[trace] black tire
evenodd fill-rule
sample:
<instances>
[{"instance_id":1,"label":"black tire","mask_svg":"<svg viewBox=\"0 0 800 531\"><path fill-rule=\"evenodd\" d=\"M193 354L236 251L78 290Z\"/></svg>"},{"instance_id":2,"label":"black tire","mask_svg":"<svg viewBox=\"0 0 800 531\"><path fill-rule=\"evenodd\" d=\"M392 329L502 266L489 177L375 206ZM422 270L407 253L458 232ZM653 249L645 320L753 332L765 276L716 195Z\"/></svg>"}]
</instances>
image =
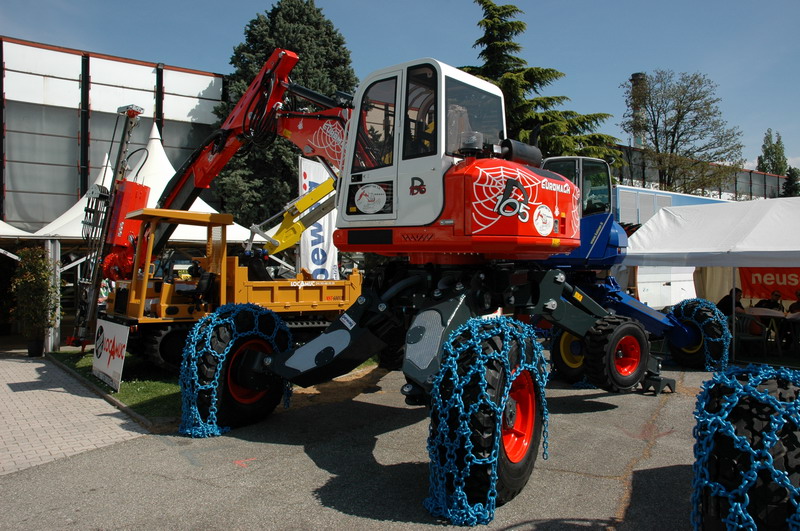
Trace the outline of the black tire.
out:
<instances>
[{"instance_id":1,"label":"black tire","mask_svg":"<svg viewBox=\"0 0 800 531\"><path fill-rule=\"evenodd\" d=\"M271 376L265 389L256 391L241 385L236 381L237 368L247 350L255 350L268 353L285 351L291 344L291 335L278 316L269 310L247 304L231 309L231 305L221 308L212 319L200 322L193 347L196 353L197 379L199 386L197 393L197 408L201 421L224 427L237 427L258 422L272 413L284 394L284 382L277 376Z\"/></svg>"},{"instance_id":2,"label":"black tire","mask_svg":"<svg viewBox=\"0 0 800 531\"><path fill-rule=\"evenodd\" d=\"M569 383L575 383L580 381L584 378L585 372L584 362L586 346L583 340L564 330L560 330L554 335L551 346L551 360L555 369L555 375L561 379Z\"/></svg>"},{"instance_id":3,"label":"black tire","mask_svg":"<svg viewBox=\"0 0 800 531\"><path fill-rule=\"evenodd\" d=\"M720 363L726 356L730 343L730 334L727 328L726 318L710 302L697 299L690 299L681 302L672 309L672 315L681 323L697 332L700 337L699 342L682 348L674 345L667 339L671 355L674 361L684 367L696 369L704 369Z\"/></svg>"},{"instance_id":4,"label":"black tire","mask_svg":"<svg viewBox=\"0 0 800 531\"><path fill-rule=\"evenodd\" d=\"M793 406L800 395L796 371L794 382L786 378L770 376L753 382L753 387L747 388L739 384L748 382L748 375L740 373L732 386L723 381L714 382L698 400L695 454L695 496L694 519L703 529L720 530L727 528L725 521L731 511L731 498L741 500L744 496L731 492L742 487L748 503L740 513L734 508L733 517L743 528L750 518L756 529L790 529L789 517L794 516L796 524L800 510L792 502L792 491L800 487L800 432ZM784 425L777 431L775 440L767 435L775 430L771 425L777 419ZM752 391L754 386L758 393L768 393L769 398L760 397ZM733 434L744 439L734 445ZM734 369L739 372L758 368Z\"/></svg>"},{"instance_id":5,"label":"black tire","mask_svg":"<svg viewBox=\"0 0 800 531\"><path fill-rule=\"evenodd\" d=\"M440 372L441 382L433 394L429 443L432 471L437 468L447 471L444 487L449 497L454 491L452 469L465 474L463 489L470 507L477 503L489 507L488 496L491 488L493 464L496 460L496 504L500 505L513 499L527 484L535 463L542 434L543 416L542 394L536 375L527 369L515 376L507 398L503 403L509 367L513 374L523 361L528 364L535 353L534 341L529 337L522 340L515 338L504 345L503 333L493 320L473 319L475 328L469 329L469 323L455 332L452 351L458 353L454 364ZM508 349L508 364L501 358L504 346ZM466 450L468 441L472 446L471 458ZM454 385L458 379L464 387ZM485 380L485 394L481 391ZM466 415L461 415L461 405Z\"/></svg>"},{"instance_id":6,"label":"black tire","mask_svg":"<svg viewBox=\"0 0 800 531\"><path fill-rule=\"evenodd\" d=\"M142 341L144 353L153 364L175 374L179 374L185 345L192 325L184 323L167 326L151 326L142 331Z\"/></svg>"},{"instance_id":7,"label":"black tire","mask_svg":"<svg viewBox=\"0 0 800 531\"><path fill-rule=\"evenodd\" d=\"M606 390L616 392L631 391L645 378L649 355L649 343L646 332L641 324L627 317L616 315L607 315L597 321L587 334L586 342L585 369L587 378L593 385Z\"/></svg>"}]
</instances>

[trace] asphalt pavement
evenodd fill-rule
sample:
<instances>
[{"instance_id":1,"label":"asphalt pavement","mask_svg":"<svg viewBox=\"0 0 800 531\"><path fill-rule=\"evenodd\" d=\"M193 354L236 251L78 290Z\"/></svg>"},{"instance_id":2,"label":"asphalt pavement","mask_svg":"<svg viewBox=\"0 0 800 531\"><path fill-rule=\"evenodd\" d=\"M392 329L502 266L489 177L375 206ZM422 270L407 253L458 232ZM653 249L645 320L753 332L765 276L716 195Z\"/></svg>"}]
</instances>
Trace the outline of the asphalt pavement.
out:
<instances>
[{"instance_id":1,"label":"asphalt pavement","mask_svg":"<svg viewBox=\"0 0 800 531\"><path fill-rule=\"evenodd\" d=\"M18 353L0 354L0 408L2 425L32 423L38 415L22 412L11 422L2 404L24 398L28 392L14 377L46 394L45 399L78 394L89 417L115 421L110 430L121 437L61 455L56 435L50 439L52 459L19 464L12 470L0 469L0 529L338 529L444 529L453 527L432 517L422 505L428 489L427 416L425 408L408 406L399 392L404 380L402 373L372 369L297 394L288 410L280 407L265 421L215 438L193 439L171 433L151 434L99 396L74 382L72 377L48 359L29 359ZM528 485L517 498L496 510L494 520L484 529L691 529L690 521L695 398L708 374L666 367L664 375L677 379L677 392L614 394L552 382L548 385L549 427L549 459L539 457ZM100 427L53 402L51 407L79 428L88 441ZM59 432L65 429L53 422L31 424L29 431ZM28 373L15 376L7 368L28 366Z\"/></svg>"}]
</instances>

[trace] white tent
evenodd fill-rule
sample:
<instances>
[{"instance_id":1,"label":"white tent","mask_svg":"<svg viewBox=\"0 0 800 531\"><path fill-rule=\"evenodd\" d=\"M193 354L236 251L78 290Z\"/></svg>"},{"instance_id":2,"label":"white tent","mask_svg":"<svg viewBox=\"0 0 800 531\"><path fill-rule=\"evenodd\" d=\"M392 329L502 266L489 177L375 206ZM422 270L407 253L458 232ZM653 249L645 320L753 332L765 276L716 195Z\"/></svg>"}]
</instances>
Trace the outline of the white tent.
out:
<instances>
[{"instance_id":1,"label":"white tent","mask_svg":"<svg viewBox=\"0 0 800 531\"><path fill-rule=\"evenodd\" d=\"M153 208L175 171L165 153L157 127L154 122L146 149L137 163L129 173L128 178L150 187L150 193L147 206ZM46 226L37 231L34 235L49 239L67 240L74 239L82 239L83 222L85 215L85 208L88 200L85 195L77 203ZM205 228L192 226L179 226L171 237L171 241L188 242L205 242L207 237ZM227 228L227 240L234 242L243 242L250 238L250 230L235 224ZM113 171L106 156L101 170L92 182L110 187L113 179ZM197 212L217 212L209 205L199 198L193 204L191 210ZM6 235L5 230L0 226L0 235ZM22 231L21 236L31 236L26 232ZM9 236L16 236L12 232ZM263 241L259 236L258 240Z\"/></svg>"},{"instance_id":2,"label":"white tent","mask_svg":"<svg viewBox=\"0 0 800 531\"><path fill-rule=\"evenodd\" d=\"M32 233L17 228L5 222L0 221L0 238L21 238L30 237Z\"/></svg>"},{"instance_id":3,"label":"white tent","mask_svg":"<svg viewBox=\"0 0 800 531\"><path fill-rule=\"evenodd\" d=\"M152 127L145 153L131 170L128 179L133 180L150 187L150 193L148 198L147 207L154 208L164 189L175 174L175 170L168 158L163 147L158 129L155 122ZM205 227L182 225L177 228L170 238L171 241L190 242L205 241L207 237ZM243 242L250 238L250 230L237 224L227 227L227 240L233 242ZM216 213L215 209L198 197L189 210L195 212ZM257 237L257 241L263 241L262 237Z\"/></svg>"},{"instance_id":4,"label":"white tent","mask_svg":"<svg viewBox=\"0 0 800 531\"><path fill-rule=\"evenodd\" d=\"M88 202L88 198L85 194L82 198L65 212L35 233L35 236L40 236L52 239L81 239L83 227L82 222L85 217L85 208ZM113 181L114 170L110 166L108 155L106 154L101 168L90 185L103 185L108 188Z\"/></svg>"},{"instance_id":5,"label":"white tent","mask_svg":"<svg viewBox=\"0 0 800 531\"><path fill-rule=\"evenodd\" d=\"M629 238L625 265L666 266L780 267L799 267L800 261L800 198L779 198L763 200L671 207L662 208Z\"/></svg>"}]
</instances>

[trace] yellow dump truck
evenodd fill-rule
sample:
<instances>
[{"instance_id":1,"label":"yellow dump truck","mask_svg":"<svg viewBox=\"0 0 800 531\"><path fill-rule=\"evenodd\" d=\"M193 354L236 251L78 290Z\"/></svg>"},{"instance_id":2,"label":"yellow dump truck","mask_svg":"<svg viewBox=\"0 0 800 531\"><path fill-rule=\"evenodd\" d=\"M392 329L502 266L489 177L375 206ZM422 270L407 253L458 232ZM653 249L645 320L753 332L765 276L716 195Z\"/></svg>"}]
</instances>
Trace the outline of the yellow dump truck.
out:
<instances>
[{"instance_id":1,"label":"yellow dump truck","mask_svg":"<svg viewBox=\"0 0 800 531\"><path fill-rule=\"evenodd\" d=\"M129 327L128 351L134 354L147 356L157 365L172 370L178 370L187 334L197 321L226 304L253 303L279 313L292 331L295 342L301 343L314 337L356 301L361 292L362 274L356 269L344 280L314 280L306 270L299 271L295 278L272 278L262 258L229 255L227 251L226 228L234 222L230 214L190 212L179 210L145 208L130 213L126 218L141 221L136 247L132 279L116 281L106 300L106 308L98 314L100 318ZM204 255L193 257L184 274L179 274L170 261L153 254L154 240L161 224L206 226L208 235Z\"/></svg>"}]
</instances>

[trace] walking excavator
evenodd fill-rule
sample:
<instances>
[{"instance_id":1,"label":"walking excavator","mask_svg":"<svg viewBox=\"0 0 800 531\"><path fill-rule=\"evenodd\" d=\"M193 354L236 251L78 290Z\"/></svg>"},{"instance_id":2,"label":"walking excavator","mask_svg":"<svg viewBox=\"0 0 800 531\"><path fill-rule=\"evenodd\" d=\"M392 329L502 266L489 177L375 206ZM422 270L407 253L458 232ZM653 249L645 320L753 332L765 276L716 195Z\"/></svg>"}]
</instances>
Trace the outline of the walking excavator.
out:
<instances>
[{"instance_id":1,"label":"walking excavator","mask_svg":"<svg viewBox=\"0 0 800 531\"><path fill-rule=\"evenodd\" d=\"M379 70L363 80L352 98L328 98L293 84L288 76L299 59L291 50L275 50L221 129L179 170L158 203L161 208L185 210L239 147L260 136L280 135L294 142L305 155L319 157L330 169L338 215L334 240L340 251L378 254L382 263L368 269L359 295L322 333L298 345L280 314L257 304L225 304L206 314L192 327L182 351L181 381L183 402L182 434L208 436L267 417L292 385L313 386L349 372L379 352L397 353L406 382L400 390L408 404L430 407L429 451L431 462L430 495L424 502L431 513L459 524L487 523L497 505L513 500L529 480L541 443L546 454L547 416L545 393L547 366L529 318L543 319L578 344L589 382L609 391L630 391L646 380L659 380L659 361L650 355L648 329L635 312L624 313L592 296L599 266L587 258L601 255L607 264L619 263L628 244L624 231L612 219L610 201L590 203L586 184L610 197L610 175L601 183L543 168L539 149L507 137L503 95L497 86L429 57ZM704 329L677 319L668 323L678 348L695 349L705 341ZM151 231L152 257L167 242L172 223L161 223ZM288 108L297 95L315 110ZM150 213L145 210L126 219L145 221ZM136 253L131 272L145 265ZM591 232L583 226L584 219L594 218ZM634 305L628 299L617 297L620 305Z\"/></svg>"}]
</instances>

